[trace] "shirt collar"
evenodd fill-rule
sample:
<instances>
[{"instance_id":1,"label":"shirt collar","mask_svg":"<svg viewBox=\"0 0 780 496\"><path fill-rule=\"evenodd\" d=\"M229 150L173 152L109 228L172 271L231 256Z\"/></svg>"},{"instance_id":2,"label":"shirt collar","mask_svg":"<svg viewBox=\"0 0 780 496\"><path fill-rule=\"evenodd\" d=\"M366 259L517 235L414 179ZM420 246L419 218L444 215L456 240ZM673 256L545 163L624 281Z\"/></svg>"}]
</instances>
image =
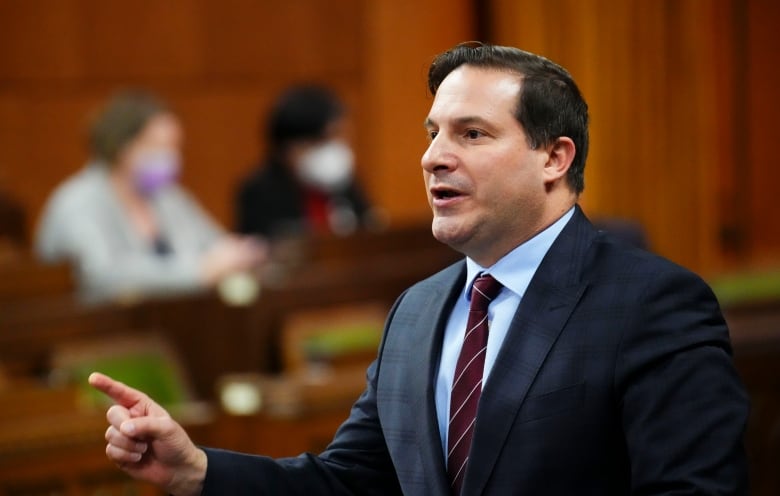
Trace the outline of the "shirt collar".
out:
<instances>
[{"instance_id":1,"label":"shirt collar","mask_svg":"<svg viewBox=\"0 0 780 496\"><path fill-rule=\"evenodd\" d=\"M482 273L490 274L504 286L522 298L535 272L554 241L574 214L574 207L573 207L551 225L533 237L512 250L490 267L482 267L470 258L466 257L467 273L467 283L465 289L465 296L469 301L473 283L476 277Z\"/></svg>"}]
</instances>

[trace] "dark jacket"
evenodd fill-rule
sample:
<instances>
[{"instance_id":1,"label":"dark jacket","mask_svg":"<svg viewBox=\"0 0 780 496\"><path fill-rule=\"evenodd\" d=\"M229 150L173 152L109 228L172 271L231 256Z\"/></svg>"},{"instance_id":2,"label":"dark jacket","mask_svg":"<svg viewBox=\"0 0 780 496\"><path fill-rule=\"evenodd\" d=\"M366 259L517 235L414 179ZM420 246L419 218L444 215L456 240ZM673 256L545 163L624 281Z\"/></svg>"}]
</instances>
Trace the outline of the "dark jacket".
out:
<instances>
[{"instance_id":1,"label":"dark jacket","mask_svg":"<svg viewBox=\"0 0 780 496\"><path fill-rule=\"evenodd\" d=\"M305 191L289 169L282 162L272 159L260 166L239 185L235 204L236 230L241 233L259 235L271 238L282 235L306 233L311 227L307 224L305 201ZM333 205L350 210L356 217L358 224L365 220L368 209L368 203L356 183L352 182L341 194L331 195L330 200Z\"/></svg>"},{"instance_id":2,"label":"dark jacket","mask_svg":"<svg viewBox=\"0 0 780 496\"><path fill-rule=\"evenodd\" d=\"M627 246L594 229L579 208L546 254L521 302L481 396L462 495L528 496L729 495L747 495L747 466L742 440L748 414L748 399L732 363L728 331L712 291L698 276L666 260ZM369 368L366 388L325 453L280 460L209 450L204 494L374 495L449 496L449 488L435 411L434 390L443 333L453 302L465 285L465 264L460 262L409 289L400 297L390 314L376 362Z\"/></svg>"}]
</instances>

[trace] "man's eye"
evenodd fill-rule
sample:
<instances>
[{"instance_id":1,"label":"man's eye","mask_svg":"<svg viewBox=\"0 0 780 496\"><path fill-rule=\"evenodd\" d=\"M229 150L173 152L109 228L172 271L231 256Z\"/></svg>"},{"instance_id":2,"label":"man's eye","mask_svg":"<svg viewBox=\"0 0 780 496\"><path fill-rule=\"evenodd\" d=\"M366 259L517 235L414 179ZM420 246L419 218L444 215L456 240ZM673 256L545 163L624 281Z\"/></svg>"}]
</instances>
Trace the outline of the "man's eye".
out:
<instances>
[{"instance_id":1,"label":"man's eye","mask_svg":"<svg viewBox=\"0 0 780 496\"><path fill-rule=\"evenodd\" d=\"M429 130L428 135L429 140L433 140L438 135L438 131L430 131Z\"/></svg>"},{"instance_id":2,"label":"man's eye","mask_svg":"<svg viewBox=\"0 0 780 496\"><path fill-rule=\"evenodd\" d=\"M477 139L483 136L483 133L478 130L468 130L466 133L467 138L470 139Z\"/></svg>"}]
</instances>

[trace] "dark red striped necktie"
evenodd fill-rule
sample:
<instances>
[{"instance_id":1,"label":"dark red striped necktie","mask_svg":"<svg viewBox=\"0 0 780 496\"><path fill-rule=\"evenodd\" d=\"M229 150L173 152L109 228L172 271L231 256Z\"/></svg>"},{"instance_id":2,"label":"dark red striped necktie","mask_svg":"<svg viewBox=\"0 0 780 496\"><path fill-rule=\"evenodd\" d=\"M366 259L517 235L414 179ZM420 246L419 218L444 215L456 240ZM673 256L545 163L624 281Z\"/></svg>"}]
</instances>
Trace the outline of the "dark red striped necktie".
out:
<instances>
[{"instance_id":1,"label":"dark red striped necktie","mask_svg":"<svg viewBox=\"0 0 780 496\"><path fill-rule=\"evenodd\" d=\"M502 285L490 275L481 275L475 279L472 289L468 321L464 340L456 366L451 395L448 434L448 451L447 460L449 477L453 495L460 495L471 446L477 408L481 394L486 349L488 338L488 305L500 292Z\"/></svg>"}]
</instances>

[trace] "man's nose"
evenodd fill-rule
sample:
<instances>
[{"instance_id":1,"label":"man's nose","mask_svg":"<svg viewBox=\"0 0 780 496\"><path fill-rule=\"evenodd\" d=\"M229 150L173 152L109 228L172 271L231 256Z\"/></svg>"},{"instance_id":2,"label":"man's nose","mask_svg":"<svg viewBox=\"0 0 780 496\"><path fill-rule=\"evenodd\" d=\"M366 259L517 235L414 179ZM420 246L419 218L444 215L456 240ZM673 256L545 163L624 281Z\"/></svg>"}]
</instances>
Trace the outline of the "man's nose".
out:
<instances>
[{"instance_id":1,"label":"man's nose","mask_svg":"<svg viewBox=\"0 0 780 496\"><path fill-rule=\"evenodd\" d=\"M424 170L429 173L434 173L438 171L451 170L457 166L457 158L451 145L443 134L438 134L430 143L421 160L421 164Z\"/></svg>"}]
</instances>

